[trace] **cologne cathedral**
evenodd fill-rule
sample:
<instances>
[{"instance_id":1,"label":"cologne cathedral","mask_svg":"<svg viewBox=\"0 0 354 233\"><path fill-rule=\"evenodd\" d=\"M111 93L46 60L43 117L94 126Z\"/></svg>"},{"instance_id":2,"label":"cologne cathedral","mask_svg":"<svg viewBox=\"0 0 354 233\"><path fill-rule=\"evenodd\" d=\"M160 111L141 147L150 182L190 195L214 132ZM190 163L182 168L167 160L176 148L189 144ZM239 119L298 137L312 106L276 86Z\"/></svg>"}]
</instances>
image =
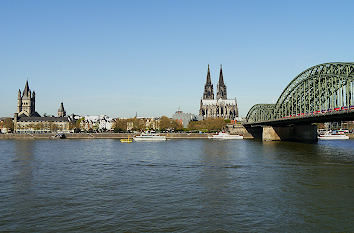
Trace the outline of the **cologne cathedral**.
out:
<instances>
[{"instance_id":1,"label":"cologne cathedral","mask_svg":"<svg viewBox=\"0 0 354 233\"><path fill-rule=\"evenodd\" d=\"M220 71L219 80L217 87L217 91L216 100L214 97L213 85L211 82L210 69L208 64L208 69L206 81L204 88L203 98L201 98L199 115L205 119L211 117L211 118L220 117L226 119L235 120L236 117L238 117L238 111L236 99L227 99L227 91L226 86L223 79L223 74L222 67L220 67Z\"/></svg>"}]
</instances>

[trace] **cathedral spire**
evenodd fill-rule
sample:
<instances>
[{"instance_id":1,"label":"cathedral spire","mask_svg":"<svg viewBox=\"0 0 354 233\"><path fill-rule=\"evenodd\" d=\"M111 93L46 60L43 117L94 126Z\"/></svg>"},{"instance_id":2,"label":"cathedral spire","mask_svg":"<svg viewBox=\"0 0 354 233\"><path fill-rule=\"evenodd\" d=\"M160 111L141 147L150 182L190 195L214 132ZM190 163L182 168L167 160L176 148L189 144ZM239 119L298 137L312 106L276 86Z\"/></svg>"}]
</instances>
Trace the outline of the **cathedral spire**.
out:
<instances>
[{"instance_id":1,"label":"cathedral spire","mask_svg":"<svg viewBox=\"0 0 354 233\"><path fill-rule=\"evenodd\" d=\"M208 69L206 83L208 85L212 84L211 83L210 70L209 63L208 65Z\"/></svg>"},{"instance_id":2,"label":"cathedral spire","mask_svg":"<svg viewBox=\"0 0 354 233\"><path fill-rule=\"evenodd\" d=\"M213 84L211 83L210 68L208 63L208 69L206 83L204 87L203 99L214 99Z\"/></svg>"},{"instance_id":3,"label":"cathedral spire","mask_svg":"<svg viewBox=\"0 0 354 233\"><path fill-rule=\"evenodd\" d=\"M227 93L226 86L224 82L223 77L222 65L220 66L220 70L219 81L217 87L218 91L217 92L217 99L227 99Z\"/></svg>"},{"instance_id":4,"label":"cathedral spire","mask_svg":"<svg viewBox=\"0 0 354 233\"><path fill-rule=\"evenodd\" d=\"M219 85L226 85L224 83L223 76L222 65L220 65L220 69L219 80Z\"/></svg>"}]
</instances>

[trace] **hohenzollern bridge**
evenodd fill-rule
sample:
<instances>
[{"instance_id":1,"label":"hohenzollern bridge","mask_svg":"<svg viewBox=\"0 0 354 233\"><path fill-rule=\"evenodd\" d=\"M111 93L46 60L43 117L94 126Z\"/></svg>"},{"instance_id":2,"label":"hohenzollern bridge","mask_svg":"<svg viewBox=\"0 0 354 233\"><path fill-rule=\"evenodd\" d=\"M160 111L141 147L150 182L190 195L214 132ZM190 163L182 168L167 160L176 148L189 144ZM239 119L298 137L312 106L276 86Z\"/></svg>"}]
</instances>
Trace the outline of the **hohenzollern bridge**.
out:
<instances>
[{"instance_id":1,"label":"hohenzollern bridge","mask_svg":"<svg viewBox=\"0 0 354 233\"><path fill-rule=\"evenodd\" d=\"M275 104L255 104L249 111L246 117L245 127L252 135L262 135L263 140L289 140L308 141L310 142L317 141L317 127L312 123L354 120L354 63L345 63L337 62L335 63L326 63L314 66L305 70L294 78L283 91ZM258 131L263 129L263 132Z\"/></svg>"}]
</instances>

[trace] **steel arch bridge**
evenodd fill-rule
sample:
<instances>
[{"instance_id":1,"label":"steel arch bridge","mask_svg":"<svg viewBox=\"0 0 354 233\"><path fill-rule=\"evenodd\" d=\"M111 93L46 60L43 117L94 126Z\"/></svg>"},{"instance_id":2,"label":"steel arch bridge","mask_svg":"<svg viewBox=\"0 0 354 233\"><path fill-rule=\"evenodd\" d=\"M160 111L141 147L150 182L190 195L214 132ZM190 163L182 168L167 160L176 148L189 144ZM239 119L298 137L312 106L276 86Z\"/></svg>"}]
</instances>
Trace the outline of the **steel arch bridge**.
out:
<instances>
[{"instance_id":1,"label":"steel arch bridge","mask_svg":"<svg viewBox=\"0 0 354 233\"><path fill-rule=\"evenodd\" d=\"M296 122L321 122L339 120L354 120L354 63L324 63L307 69L298 75L289 83L280 96L275 104L256 104L250 109L247 115L245 124L266 124L279 123L277 124Z\"/></svg>"}]
</instances>

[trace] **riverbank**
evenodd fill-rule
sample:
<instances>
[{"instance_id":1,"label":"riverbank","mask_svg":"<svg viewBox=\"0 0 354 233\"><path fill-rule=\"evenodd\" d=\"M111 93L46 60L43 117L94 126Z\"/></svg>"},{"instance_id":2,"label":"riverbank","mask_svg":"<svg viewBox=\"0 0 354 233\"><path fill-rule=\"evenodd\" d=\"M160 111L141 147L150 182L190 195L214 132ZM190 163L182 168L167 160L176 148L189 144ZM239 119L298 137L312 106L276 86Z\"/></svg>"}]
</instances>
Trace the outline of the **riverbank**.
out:
<instances>
[{"instance_id":1,"label":"riverbank","mask_svg":"<svg viewBox=\"0 0 354 233\"><path fill-rule=\"evenodd\" d=\"M131 138L138 134L132 134L126 133L69 133L65 135L66 139L119 139L126 138L130 137ZM22 140L35 139L59 139L54 137L57 134L50 133L45 134L0 134L0 140L4 140L8 139L9 140L14 139L19 140L24 139ZM161 133L160 135L164 136L168 139L206 139L213 134L209 133L201 133L203 134L197 133ZM252 135L245 134L243 139L253 139ZM354 134L347 134L350 139L354 139ZM232 132L234 134L236 133Z\"/></svg>"},{"instance_id":2,"label":"riverbank","mask_svg":"<svg viewBox=\"0 0 354 233\"><path fill-rule=\"evenodd\" d=\"M135 136L137 134L121 133L67 133L69 134L65 134L66 139L119 139L126 138L130 137L131 138ZM49 133L47 134L0 134L0 140L3 139L58 139L54 137L56 134ZM201 139L208 138L211 134L188 133L161 133L160 135L166 136L167 139Z\"/></svg>"}]
</instances>

